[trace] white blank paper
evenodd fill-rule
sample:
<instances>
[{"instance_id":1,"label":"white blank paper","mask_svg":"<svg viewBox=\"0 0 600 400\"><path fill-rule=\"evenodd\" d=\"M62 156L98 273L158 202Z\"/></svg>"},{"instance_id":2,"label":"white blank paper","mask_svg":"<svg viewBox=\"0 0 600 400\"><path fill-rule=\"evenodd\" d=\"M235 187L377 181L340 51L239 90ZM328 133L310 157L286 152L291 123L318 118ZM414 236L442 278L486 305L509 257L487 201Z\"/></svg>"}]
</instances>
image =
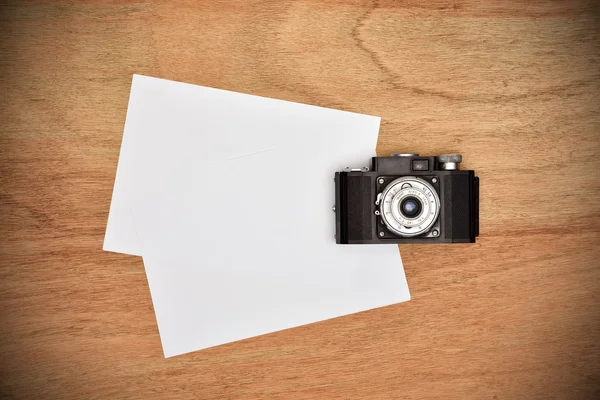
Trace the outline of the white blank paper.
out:
<instances>
[{"instance_id":1,"label":"white blank paper","mask_svg":"<svg viewBox=\"0 0 600 400\"><path fill-rule=\"evenodd\" d=\"M289 106L280 107L277 101L265 98L138 75L134 75L131 90L123 138L103 248L104 250L133 255L142 255L131 211L130 199L134 181L133 172L133 154L136 150L136 145L132 143L135 135L140 135L142 140L154 140L159 136L168 145L173 144L169 138L176 134L193 136L196 141L193 147L183 145L176 148L167 162L207 162L238 157L274 148L276 137L287 127L272 124L268 130L252 129L253 125L259 124L265 117L264 112L278 112L283 119L294 103L280 102ZM160 149L158 153L151 153L158 163L166 153ZM149 175L142 171L142 177Z\"/></svg>"},{"instance_id":2,"label":"white blank paper","mask_svg":"<svg viewBox=\"0 0 600 400\"><path fill-rule=\"evenodd\" d=\"M334 172L348 165L363 167L374 154L379 123L379 118L138 76L134 76L104 249L143 255L165 356L171 356L250 337L408 300L409 294L397 247L336 245L333 236Z\"/></svg>"}]
</instances>

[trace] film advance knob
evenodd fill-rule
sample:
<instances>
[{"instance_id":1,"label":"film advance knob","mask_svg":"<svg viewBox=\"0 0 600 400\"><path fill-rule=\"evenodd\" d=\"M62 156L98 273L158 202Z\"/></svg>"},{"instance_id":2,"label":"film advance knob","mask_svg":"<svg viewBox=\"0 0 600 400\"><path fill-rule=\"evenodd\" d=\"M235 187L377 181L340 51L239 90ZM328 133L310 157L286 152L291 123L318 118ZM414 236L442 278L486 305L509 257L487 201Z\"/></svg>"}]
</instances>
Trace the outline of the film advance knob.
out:
<instances>
[{"instance_id":1,"label":"film advance knob","mask_svg":"<svg viewBox=\"0 0 600 400\"><path fill-rule=\"evenodd\" d=\"M459 170L459 165L462 161L462 156L459 154L443 154L436 157L441 170Z\"/></svg>"}]
</instances>

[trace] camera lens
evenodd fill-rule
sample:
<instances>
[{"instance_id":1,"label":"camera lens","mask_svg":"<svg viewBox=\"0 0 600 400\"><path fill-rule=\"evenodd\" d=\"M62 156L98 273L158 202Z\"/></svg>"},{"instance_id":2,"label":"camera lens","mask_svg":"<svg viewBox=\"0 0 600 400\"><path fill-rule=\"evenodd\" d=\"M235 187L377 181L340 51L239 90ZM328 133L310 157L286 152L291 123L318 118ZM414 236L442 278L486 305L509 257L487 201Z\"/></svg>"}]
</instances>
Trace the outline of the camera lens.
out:
<instances>
[{"instance_id":1,"label":"camera lens","mask_svg":"<svg viewBox=\"0 0 600 400\"><path fill-rule=\"evenodd\" d=\"M379 214L381 219L391 233L403 237L415 237L430 231L438 219L440 213L441 205L437 190L427 180L410 176L403 176L391 181L378 198L379 205Z\"/></svg>"},{"instance_id":2,"label":"camera lens","mask_svg":"<svg viewBox=\"0 0 600 400\"><path fill-rule=\"evenodd\" d=\"M414 197L408 197L401 201L400 208L400 212L408 218L413 218L419 215L421 211L422 207L420 200Z\"/></svg>"}]
</instances>

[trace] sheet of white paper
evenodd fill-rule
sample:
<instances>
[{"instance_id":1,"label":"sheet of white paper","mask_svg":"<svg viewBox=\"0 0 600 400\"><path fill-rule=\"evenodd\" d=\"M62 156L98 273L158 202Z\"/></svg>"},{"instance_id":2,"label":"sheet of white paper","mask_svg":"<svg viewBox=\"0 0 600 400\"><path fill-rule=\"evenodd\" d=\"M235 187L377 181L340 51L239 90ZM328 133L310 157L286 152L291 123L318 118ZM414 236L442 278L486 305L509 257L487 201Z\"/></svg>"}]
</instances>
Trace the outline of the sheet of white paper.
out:
<instances>
[{"instance_id":1,"label":"sheet of white paper","mask_svg":"<svg viewBox=\"0 0 600 400\"><path fill-rule=\"evenodd\" d=\"M107 236L108 250L143 254L165 356L170 356L321 320L408 300L410 296L396 246L341 246L334 243L333 186L333 173L346 165L365 165L374 153L379 122L378 118L143 77L135 76L120 158L111 213L112 224L129 230L127 236ZM232 98L231 102L215 103L214 95Z\"/></svg>"},{"instance_id":2,"label":"sheet of white paper","mask_svg":"<svg viewBox=\"0 0 600 400\"><path fill-rule=\"evenodd\" d=\"M280 119L281 126L273 125L267 130L251 129L247 127L261 126L261 122L271 113L280 113L282 117L291 112L298 112L295 103L278 101L261 97L138 75L133 75L131 90L124 132L103 247L104 250L134 255L141 255L139 244L131 211L130 201L133 181L133 163L131 139L134 133L151 137L155 135L163 136L167 140L174 131L180 134L195 135L197 147L177 149L180 153L173 158L177 160L186 160L191 158L207 162L227 159L257 152L273 149L276 137L290 126ZM299 105L308 109L312 106Z\"/></svg>"}]
</instances>

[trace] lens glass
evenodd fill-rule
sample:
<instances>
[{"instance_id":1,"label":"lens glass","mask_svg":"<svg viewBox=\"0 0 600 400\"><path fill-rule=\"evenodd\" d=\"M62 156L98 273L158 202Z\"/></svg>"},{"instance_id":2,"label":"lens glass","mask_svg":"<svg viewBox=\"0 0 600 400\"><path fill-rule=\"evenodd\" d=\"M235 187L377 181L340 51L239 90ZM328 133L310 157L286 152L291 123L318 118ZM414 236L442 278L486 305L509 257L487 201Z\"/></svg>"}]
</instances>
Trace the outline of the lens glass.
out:
<instances>
[{"instance_id":1,"label":"lens glass","mask_svg":"<svg viewBox=\"0 0 600 400\"><path fill-rule=\"evenodd\" d=\"M408 197L403 199L400 205L400 211L405 217L410 218L415 218L420 214L422 209L422 205L420 200L414 197Z\"/></svg>"}]
</instances>

